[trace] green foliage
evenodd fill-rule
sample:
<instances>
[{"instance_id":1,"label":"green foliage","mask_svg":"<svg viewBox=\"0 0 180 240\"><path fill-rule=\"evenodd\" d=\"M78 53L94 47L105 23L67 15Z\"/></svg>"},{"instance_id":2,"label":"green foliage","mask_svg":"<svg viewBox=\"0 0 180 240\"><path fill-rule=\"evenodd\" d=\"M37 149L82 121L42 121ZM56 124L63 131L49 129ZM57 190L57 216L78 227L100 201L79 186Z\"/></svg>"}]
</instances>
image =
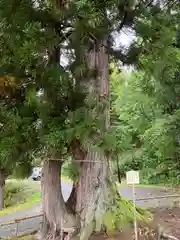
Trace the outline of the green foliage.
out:
<instances>
[{"instance_id":1,"label":"green foliage","mask_svg":"<svg viewBox=\"0 0 180 240\"><path fill-rule=\"evenodd\" d=\"M152 168L146 168L142 169L141 174L142 183L145 184L163 185L172 186L179 186L180 182L180 171L172 165L171 161L167 163L165 161L164 166L157 167L156 171Z\"/></svg>"},{"instance_id":2,"label":"green foliage","mask_svg":"<svg viewBox=\"0 0 180 240\"><path fill-rule=\"evenodd\" d=\"M5 188L5 197L4 195L5 201L5 207L8 207L13 205L16 204L17 197L22 189L21 189L17 186L7 185ZM20 203L23 199L23 198L21 195L20 199Z\"/></svg>"},{"instance_id":3,"label":"green foliage","mask_svg":"<svg viewBox=\"0 0 180 240\"><path fill-rule=\"evenodd\" d=\"M29 161L29 159L23 159L26 161L22 162L18 162L12 172L12 175L11 176L17 179L19 179L17 178L23 179L30 176L32 171L32 163L33 162Z\"/></svg>"},{"instance_id":4,"label":"green foliage","mask_svg":"<svg viewBox=\"0 0 180 240\"><path fill-rule=\"evenodd\" d=\"M179 106L178 97L180 93L177 80L179 73L177 67L180 62L179 53L180 55L180 50L173 46L174 37L173 33L169 38L167 47L171 51L175 51L177 55L171 55L171 53L166 51L165 53L161 52L162 58L155 60L150 59L153 55L143 55L142 58L147 60L149 65L145 63L143 72L139 70L132 73L131 78L119 73L115 69L112 82L114 78L120 79L118 81L123 78L122 84L120 89L115 88L112 84L112 90L115 94L114 108L113 108L119 122L119 126L125 130L131 137L127 137L127 141L128 145L124 148L120 147L124 145L119 142L119 147L117 152L121 169L121 175L123 176L126 171L132 169L142 169L142 174L149 183L164 183L162 182L170 183L179 182L179 129ZM160 61L164 64L171 67L170 68L171 73L162 77L162 72L156 73L154 71ZM153 56L159 56L161 50L155 46L154 49ZM160 44L161 39L157 39L157 44Z\"/></svg>"},{"instance_id":5,"label":"green foliage","mask_svg":"<svg viewBox=\"0 0 180 240\"><path fill-rule=\"evenodd\" d=\"M131 141L129 141L130 137L127 138L128 146L117 151L119 162L121 169L121 174L123 177L126 171L132 169L138 169L142 170L142 175L146 182L153 183L174 183L176 178L179 183L179 179L179 113L179 78L180 50L177 44L178 39L177 34L179 31L178 10L172 15L167 13L157 11L155 15L145 11L146 19L142 18L137 19L137 31L140 43L142 39L142 48L144 49L137 67L128 77L114 69L111 82L116 82L121 81L121 87L117 88L116 85L111 84L113 93L114 102L113 109L119 122L119 126L124 127L131 137Z\"/></svg>"},{"instance_id":6,"label":"green foliage","mask_svg":"<svg viewBox=\"0 0 180 240\"><path fill-rule=\"evenodd\" d=\"M10 109L3 104L1 104L1 113L0 111L1 119L1 125L0 130L1 134L0 139L0 161L1 165L0 169L4 170L6 175L10 174L14 168L20 168L20 166L26 165L23 169L28 170L29 168L32 156L31 155L32 148L36 146L37 141L36 140L36 130L34 124L34 117L32 112L32 108L29 108L29 106L24 106L24 103L21 108L17 110L17 108L12 108ZM25 174L29 174L29 170L23 173ZM18 161L20 163L17 165ZM25 109L26 107L26 111L24 111Z\"/></svg>"},{"instance_id":7,"label":"green foliage","mask_svg":"<svg viewBox=\"0 0 180 240\"><path fill-rule=\"evenodd\" d=\"M129 226L133 225L134 216L133 203L124 199L121 197L119 197L117 186L114 186L113 190L114 199L111 201L114 203L109 202L108 205L106 213L104 213L103 218L103 223L106 228L108 233L109 233L113 232L116 228L116 230L123 230ZM144 209L137 207L136 208L136 216L138 221L149 222L152 218L152 217L150 213Z\"/></svg>"},{"instance_id":8,"label":"green foliage","mask_svg":"<svg viewBox=\"0 0 180 240\"><path fill-rule=\"evenodd\" d=\"M63 177L67 177L71 179L74 183L78 182L79 178L79 169L77 165L76 163L75 165L75 163L71 161L72 162L65 162L62 168L62 169L61 173Z\"/></svg>"},{"instance_id":9,"label":"green foliage","mask_svg":"<svg viewBox=\"0 0 180 240\"><path fill-rule=\"evenodd\" d=\"M4 195L5 206L6 208L18 205L32 200L33 201L34 196L38 193L40 189L35 185L32 182L30 187L29 185L31 184L25 181L19 181L9 180L6 182L5 189L5 197Z\"/></svg>"},{"instance_id":10,"label":"green foliage","mask_svg":"<svg viewBox=\"0 0 180 240\"><path fill-rule=\"evenodd\" d=\"M177 100L180 96L179 75L180 58L179 43L179 18L180 6L176 1L170 0L160 1L136 0L96 0L92 1L86 0L62 1L0 0L0 80L8 76L14 77L13 83L6 85L4 80L0 90L0 171L7 176L12 173L20 176L28 174L33 161L33 156L40 153L41 159L55 158L68 159L72 152L72 142L78 140L83 150L88 150L89 146L95 151L100 151L113 158L118 158L122 176L127 169L143 169L142 174L146 173L148 181L158 181L162 177L177 177L176 171L180 171L179 157L179 137L180 125L179 104ZM110 205L111 209L104 215L104 223L110 232L114 227L121 228L124 223L132 223L133 215L132 204L122 198L118 199L112 195L117 204L112 201ZM120 73L113 63L110 85L110 107L109 99L103 100L99 90L99 83L109 78L104 73L106 57L115 62L119 60L124 64L134 64L135 71L131 74ZM113 38L115 32L119 35L126 30L132 30L136 37L128 47L119 46L115 50ZM67 160L63 167L63 173L77 182L80 170ZM6 192L7 202L12 198L12 194L19 195L19 188L13 188ZM142 209L137 209L138 220L145 215ZM65 56L69 60L64 67L60 57ZM105 126L110 113L110 128ZM96 93L88 94L91 87ZM95 64L95 69L89 69ZM154 173L149 170L155 168ZM104 86L100 83L102 91Z\"/></svg>"},{"instance_id":11,"label":"green foliage","mask_svg":"<svg viewBox=\"0 0 180 240\"><path fill-rule=\"evenodd\" d=\"M129 226L132 226L133 224L134 215L133 210L133 206L131 202L127 201L124 199L119 199L118 204L117 206L113 208L109 211L104 214L103 218L103 222L107 229L107 231L109 234L115 230L116 229L123 230ZM148 222L151 218L152 216L146 210L137 207L137 220L139 221Z\"/></svg>"},{"instance_id":12,"label":"green foliage","mask_svg":"<svg viewBox=\"0 0 180 240\"><path fill-rule=\"evenodd\" d=\"M176 42L177 19L175 14L171 15L171 11L174 7L171 1L164 1L165 6L159 6L160 0L155 4L148 1L122 1L110 0L96 1L78 0L67 2L63 0L60 7L53 1L35 1L24 0L20 1L8 0L1 0L0 5L0 74L2 78L9 76L14 77L14 83L0 93L0 170L8 175L12 173L23 177L29 174L35 153L41 154L41 158L65 158L72 154L70 148L72 141L78 139L86 151L89 144L97 150L110 153L113 157L117 154L120 160L124 153L131 155L135 164L142 167L151 165L155 167L169 159L178 159L176 142L173 138L178 129L171 127L178 124L178 117L170 118L176 108L175 100L179 93L177 88L169 87L166 81L174 79L179 65L179 51L173 46ZM115 70L112 75L111 88L111 126L107 131L104 127L108 113L107 109L108 101L91 101L95 96L89 96L88 90L92 79L98 80L97 73L91 72L88 67L91 63L86 60L87 56L96 46L99 40L106 40L108 36L108 46L104 46L111 57L129 64L138 63L138 67L143 66L144 70L127 76L120 74ZM113 41L111 37L114 33L130 27L136 32L137 38L128 49L120 48L116 52L113 48ZM73 165L67 164L62 170L73 178L77 178L78 172ZM66 55L69 61L64 68L59 56ZM163 74L165 62L168 69L163 80L158 76ZM141 164L140 159L146 160ZM173 94L176 89L177 93Z\"/></svg>"}]
</instances>

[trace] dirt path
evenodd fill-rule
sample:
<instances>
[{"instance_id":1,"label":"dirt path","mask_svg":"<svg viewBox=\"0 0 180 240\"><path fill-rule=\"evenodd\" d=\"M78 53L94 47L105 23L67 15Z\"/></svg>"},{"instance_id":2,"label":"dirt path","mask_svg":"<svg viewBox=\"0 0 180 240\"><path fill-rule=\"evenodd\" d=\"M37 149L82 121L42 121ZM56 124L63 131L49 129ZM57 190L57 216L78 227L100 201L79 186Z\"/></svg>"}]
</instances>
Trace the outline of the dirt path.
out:
<instances>
[{"instance_id":1,"label":"dirt path","mask_svg":"<svg viewBox=\"0 0 180 240\"><path fill-rule=\"evenodd\" d=\"M180 239L180 208L172 208L171 210L165 209L156 209L154 213L154 221L148 225L142 225L138 224L138 240L152 240L159 239L160 234L164 234L166 234L166 236L164 235L164 240L170 239L167 236L168 235L174 238L171 239ZM100 233L96 234L91 237L91 240L134 240L134 230L135 229L131 228L126 231L121 232L123 233L118 233L110 237L105 236L105 235ZM162 227L158 229L159 224Z\"/></svg>"},{"instance_id":2,"label":"dirt path","mask_svg":"<svg viewBox=\"0 0 180 240\"><path fill-rule=\"evenodd\" d=\"M136 187L136 198L139 199L151 197L155 197L165 195L165 196L174 194L178 194L179 191L171 189L159 188L142 187L138 187L137 189ZM180 201L180 197L178 198L166 198L158 200L154 199L150 200L139 200L137 201L137 205L147 208L166 207L171 207L174 203L175 202ZM40 214L41 212L41 204L36 204L33 208L26 210L17 212L0 218L0 224L13 221L14 219L27 217ZM18 231L20 235L31 232L38 229L42 220L42 217L38 217L38 218L26 220L24 221L19 224ZM15 233L16 225L10 225L8 226L1 226L0 229L0 237L4 237L11 236ZM121 186L120 191L123 197L127 199L132 200L132 190L130 187L126 186ZM67 200L70 194L72 188L72 184L63 182L62 187L64 199Z\"/></svg>"},{"instance_id":3,"label":"dirt path","mask_svg":"<svg viewBox=\"0 0 180 240\"><path fill-rule=\"evenodd\" d=\"M159 224L163 226L163 230L167 233L169 233L174 236L180 239L180 208L175 207L171 209L158 209L155 211L154 212L155 223Z\"/></svg>"}]
</instances>

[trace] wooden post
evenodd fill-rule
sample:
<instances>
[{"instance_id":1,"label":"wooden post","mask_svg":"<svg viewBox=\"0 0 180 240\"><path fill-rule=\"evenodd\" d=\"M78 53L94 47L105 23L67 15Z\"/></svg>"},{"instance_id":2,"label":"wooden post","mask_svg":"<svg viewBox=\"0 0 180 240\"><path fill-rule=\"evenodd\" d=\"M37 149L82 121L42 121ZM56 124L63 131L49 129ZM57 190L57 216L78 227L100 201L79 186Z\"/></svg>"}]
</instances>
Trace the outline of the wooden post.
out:
<instances>
[{"instance_id":1,"label":"wooden post","mask_svg":"<svg viewBox=\"0 0 180 240\"><path fill-rule=\"evenodd\" d=\"M17 238L18 234L19 226L19 222L17 220L16 225L16 230L15 235Z\"/></svg>"}]
</instances>

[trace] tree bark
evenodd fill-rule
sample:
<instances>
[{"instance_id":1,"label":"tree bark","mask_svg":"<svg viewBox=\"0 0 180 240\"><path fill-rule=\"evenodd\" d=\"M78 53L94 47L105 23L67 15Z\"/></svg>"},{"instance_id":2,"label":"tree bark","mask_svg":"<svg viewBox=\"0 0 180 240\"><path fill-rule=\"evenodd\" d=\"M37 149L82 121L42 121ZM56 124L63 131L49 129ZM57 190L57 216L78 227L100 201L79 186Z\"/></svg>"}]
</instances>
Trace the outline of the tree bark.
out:
<instances>
[{"instance_id":1,"label":"tree bark","mask_svg":"<svg viewBox=\"0 0 180 240\"><path fill-rule=\"evenodd\" d=\"M97 232L102 231L106 232L109 226L106 225L106 213L110 213L114 221L117 222L118 215L116 210L120 200L120 196L115 183L112 172L111 172L107 157L101 152L95 151L94 150L93 146L89 145L88 150L86 156L81 164L81 172L79 182L75 190L76 196L74 196L76 200L76 204L75 211L77 217L79 221L79 231L75 239L82 240L88 240L91 236L93 232ZM82 147L80 151L79 149L72 151L75 152L82 152ZM79 154L73 156L77 158ZM75 145L77 149L79 145Z\"/></svg>"},{"instance_id":2,"label":"tree bark","mask_svg":"<svg viewBox=\"0 0 180 240\"><path fill-rule=\"evenodd\" d=\"M77 192L78 184L75 184L74 182L73 187L71 193L66 203L67 208L74 214L76 213L76 209L77 197Z\"/></svg>"},{"instance_id":3,"label":"tree bark","mask_svg":"<svg viewBox=\"0 0 180 240\"><path fill-rule=\"evenodd\" d=\"M4 207L4 192L5 180L6 178L3 172L1 170L0 173L0 209L1 211Z\"/></svg>"},{"instance_id":4,"label":"tree bark","mask_svg":"<svg viewBox=\"0 0 180 240\"><path fill-rule=\"evenodd\" d=\"M88 162L84 162L81 167L81 175L77 190L76 214L79 214L80 220L80 228L81 230L79 236L80 240L89 239L93 231L98 231L102 230L103 226L103 217L104 213L108 210L109 204L112 194L111 190L108 184L108 170L107 159L103 156L96 152L92 150L90 145L86 159L84 159Z\"/></svg>"},{"instance_id":5,"label":"tree bark","mask_svg":"<svg viewBox=\"0 0 180 240\"><path fill-rule=\"evenodd\" d=\"M73 142L71 151L75 159L79 160L83 160L80 164L80 179L76 191L76 214L80 220L80 227L78 237L81 240L88 240L94 231L98 231L105 230L106 226L104 219L105 214L109 211L112 206L116 204L116 194L118 194L113 185L111 179L111 174L108 162L108 158L106 153L100 150L98 151L93 145L93 135L86 144L86 149L83 150L82 145L76 141ZM89 66L92 71L96 69L96 78L90 80L92 85L89 90L89 94L96 93L92 96L96 96L97 107L100 101L103 107L101 112L96 113L102 121L100 132L100 136L103 137L103 135L109 126L109 108L108 104L109 78L109 70L108 55L105 47L108 41L104 40L96 40L94 44L94 49L87 53L87 57L89 62Z\"/></svg>"},{"instance_id":6,"label":"tree bark","mask_svg":"<svg viewBox=\"0 0 180 240\"><path fill-rule=\"evenodd\" d=\"M51 161L45 161L43 166L42 183L42 201L44 217L44 224L41 235L42 239L45 239L49 233L53 238L60 235L61 229L62 228L72 228L76 227L76 222L75 218L71 212L70 212L65 203L62 195L61 188L61 180L60 176L62 164L60 161L53 160Z\"/></svg>"}]
</instances>

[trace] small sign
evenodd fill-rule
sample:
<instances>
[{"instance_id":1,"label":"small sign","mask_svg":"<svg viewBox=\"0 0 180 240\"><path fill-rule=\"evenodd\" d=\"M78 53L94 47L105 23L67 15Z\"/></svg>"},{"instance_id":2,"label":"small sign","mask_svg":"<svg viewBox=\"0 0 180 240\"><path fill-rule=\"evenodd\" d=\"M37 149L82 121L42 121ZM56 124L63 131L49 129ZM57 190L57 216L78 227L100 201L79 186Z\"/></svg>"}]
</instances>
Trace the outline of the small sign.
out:
<instances>
[{"instance_id":1,"label":"small sign","mask_svg":"<svg viewBox=\"0 0 180 240\"><path fill-rule=\"evenodd\" d=\"M139 184L140 183L139 176L139 171L132 171L134 170L126 172L126 178L127 184Z\"/></svg>"}]
</instances>

